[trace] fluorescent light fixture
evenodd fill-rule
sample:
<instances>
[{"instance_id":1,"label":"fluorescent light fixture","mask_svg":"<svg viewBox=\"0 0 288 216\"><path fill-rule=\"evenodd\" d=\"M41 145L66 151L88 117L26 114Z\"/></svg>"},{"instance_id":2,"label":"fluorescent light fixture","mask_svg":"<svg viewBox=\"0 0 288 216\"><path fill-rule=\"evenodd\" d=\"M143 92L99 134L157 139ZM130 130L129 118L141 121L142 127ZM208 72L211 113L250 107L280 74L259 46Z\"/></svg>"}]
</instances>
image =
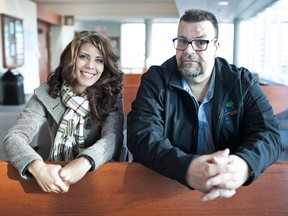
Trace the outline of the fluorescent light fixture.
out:
<instances>
[{"instance_id":1,"label":"fluorescent light fixture","mask_svg":"<svg viewBox=\"0 0 288 216\"><path fill-rule=\"evenodd\" d=\"M229 4L229 2L227 1L220 1L219 0L218 5L223 6L228 6Z\"/></svg>"}]
</instances>

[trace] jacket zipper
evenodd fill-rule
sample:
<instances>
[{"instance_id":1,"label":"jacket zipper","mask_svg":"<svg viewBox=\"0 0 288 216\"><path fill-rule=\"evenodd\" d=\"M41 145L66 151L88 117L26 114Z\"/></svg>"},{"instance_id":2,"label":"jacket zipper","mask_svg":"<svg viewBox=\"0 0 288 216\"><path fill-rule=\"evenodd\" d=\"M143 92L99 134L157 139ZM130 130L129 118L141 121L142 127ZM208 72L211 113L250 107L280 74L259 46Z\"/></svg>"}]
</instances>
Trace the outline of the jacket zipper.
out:
<instances>
[{"instance_id":1,"label":"jacket zipper","mask_svg":"<svg viewBox=\"0 0 288 216\"><path fill-rule=\"evenodd\" d=\"M219 126L222 125L223 121L224 118L223 118L226 105L228 100L228 96L229 96L232 90L236 84L238 80L237 78L236 80L230 88L229 90L225 95L222 106L220 114L216 125L215 142L215 149L217 150L219 146L219 139L221 127Z\"/></svg>"},{"instance_id":2,"label":"jacket zipper","mask_svg":"<svg viewBox=\"0 0 288 216\"><path fill-rule=\"evenodd\" d=\"M198 139L199 123L198 114L199 108L195 99L195 98L192 97L188 92L184 91L189 97L192 101L193 106L194 105L196 113L195 113L197 117L195 119L195 124L196 126L194 127L193 134L193 140L192 138L193 143L194 143L196 144L192 145L192 152L196 153L196 151L198 147Z\"/></svg>"}]
</instances>

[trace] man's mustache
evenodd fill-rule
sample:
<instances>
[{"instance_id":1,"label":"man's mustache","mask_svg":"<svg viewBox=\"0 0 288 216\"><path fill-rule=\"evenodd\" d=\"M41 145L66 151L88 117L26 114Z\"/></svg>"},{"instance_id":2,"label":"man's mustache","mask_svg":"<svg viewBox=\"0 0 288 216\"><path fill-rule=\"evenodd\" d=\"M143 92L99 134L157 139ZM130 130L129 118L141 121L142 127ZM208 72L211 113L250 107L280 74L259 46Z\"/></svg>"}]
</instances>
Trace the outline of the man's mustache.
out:
<instances>
[{"instance_id":1,"label":"man's mustache","mask_svg":"<svg viewBox=\"0 0 288 216\"><path fill-rule=\"evenodd\" d=\"M195 56L190 54L191 55L186 55L181 57L180 60L183 61L194 61L198 62L197 56L196 58Z\"/></svg>"}]
</instances>

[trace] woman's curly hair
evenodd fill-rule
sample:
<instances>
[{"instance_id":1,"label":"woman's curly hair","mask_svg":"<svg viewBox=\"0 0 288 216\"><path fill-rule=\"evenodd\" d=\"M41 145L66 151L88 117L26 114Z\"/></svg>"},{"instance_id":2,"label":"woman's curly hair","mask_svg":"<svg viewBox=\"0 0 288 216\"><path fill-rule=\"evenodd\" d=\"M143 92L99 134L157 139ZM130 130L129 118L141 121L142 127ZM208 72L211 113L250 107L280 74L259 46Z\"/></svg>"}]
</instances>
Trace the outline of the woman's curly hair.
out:
<instances>
[{"instance_id":1,"label":"woman's curly hair","mask_svg":"<svg viewBox=\"0 0 288 216\"><path fill-rule=\"evenodd\" d=\"M81 46L86 43L92 44L94 46L99 50L103 57L104 65L104 69L102 74L95 84L87 88L86 92L90 107L90 118L95 123L100 123L106 118L111 108L123 97L122 93L123 85L123 72L118 67L118 63L119 57L116 53L109 38L95 31L82 31L77 33L76 32L74 39L69 43L61 54L59 66L49 75L47 83L48 83L50 87L48 93L53 99L60 96L61 87L64 81L73 88L76 82L76 74L75 70L76 66L76 62Z\"/></svg>"}]
</instances>

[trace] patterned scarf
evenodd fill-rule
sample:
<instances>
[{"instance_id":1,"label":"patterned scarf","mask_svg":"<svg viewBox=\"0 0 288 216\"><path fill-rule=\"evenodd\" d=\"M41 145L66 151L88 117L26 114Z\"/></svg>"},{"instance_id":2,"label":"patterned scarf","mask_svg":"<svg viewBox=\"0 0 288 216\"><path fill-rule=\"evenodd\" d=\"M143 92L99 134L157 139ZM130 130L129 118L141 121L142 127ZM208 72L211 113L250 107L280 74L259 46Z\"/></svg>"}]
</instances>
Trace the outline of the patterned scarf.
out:
<instances>
[{"instance_id":1,"label":"patterned scarf","mask_svg":"<svg viewBox=\"0 0 288 216\"><path fill-rule=\"evenodd\" d=\"M72 89L64 84L63 83L61 90L62 102L67 108L66 112L65 112L55 137L54 144L53 152L51 154L51 161L66 161L68 162L73 160L78 154L81 147L84 143L84 117L88 114L90 110L89 103L86 98L86 95L78 96L74 93Z\"/></svg>"}]
</instances>

